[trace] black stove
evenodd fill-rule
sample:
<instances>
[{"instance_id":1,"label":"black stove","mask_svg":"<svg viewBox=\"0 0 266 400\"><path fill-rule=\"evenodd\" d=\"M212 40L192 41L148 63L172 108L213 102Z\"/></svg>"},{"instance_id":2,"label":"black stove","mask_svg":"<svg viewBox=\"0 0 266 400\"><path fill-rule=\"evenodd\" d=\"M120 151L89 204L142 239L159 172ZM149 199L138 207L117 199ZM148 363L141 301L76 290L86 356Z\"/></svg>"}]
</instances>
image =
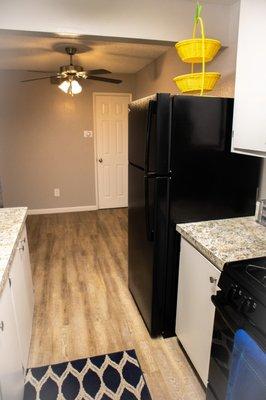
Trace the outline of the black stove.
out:
<instances>
[{"instance_id":1,"label":"black stove","mask_svg":"<svg viewBox=\"0 0 266 400\"><path fill-rule=\"evenodd\" d=\"M264 336L266 336L266 257L249 260L233 262L226 264L220 278L218 286L220 287L221 291L218 295L223 304L227 303L239 316L245 319L251 324L252 328L256 330Z\"/></svg>"},{"instance_id":2,"label":"black stove","mask_svg":"<svg viewBox=\"0 0 266 400\"><path fill-rule=\"evenodd\" d=\"M254 279L255 279L256 282L260 284L265 288L266 288L266 265L256 265L255 263L253 264L248 264L246 267L246 271L249 276Z\"/></svg>"},{"instance_id":3,"label":"black stove","mask_svg":"<svg viewBox=\"0 0 266 400\"><path fill-rule=\"evenodd\" d=\"M266 282L266 257L260 257L262 258L257 258L249 260L240 261L227 263L224 268L224 272L229 274L233 273L233 276L240 278L243 283L245 282L248 284L250 283L254 285L254 287L260 288L265 294Z\"/></svg>"},{"instance_id":4,"label":"black stove","mask_svg":"<svg viewBox=\"0 0 266 400\"><path fill-rule=\"evenodd\" d=\"M207 391L207 400L226 400L227 386L230 373L234 340L235 334L240 330L244 330L260 347L266 353L266 257L247 260L227 263L224 267L219 280L218 285L220 289L215 296L212 296L212 300L216 308L212 344L208 384Z\"/></svg>"}]
</instances>

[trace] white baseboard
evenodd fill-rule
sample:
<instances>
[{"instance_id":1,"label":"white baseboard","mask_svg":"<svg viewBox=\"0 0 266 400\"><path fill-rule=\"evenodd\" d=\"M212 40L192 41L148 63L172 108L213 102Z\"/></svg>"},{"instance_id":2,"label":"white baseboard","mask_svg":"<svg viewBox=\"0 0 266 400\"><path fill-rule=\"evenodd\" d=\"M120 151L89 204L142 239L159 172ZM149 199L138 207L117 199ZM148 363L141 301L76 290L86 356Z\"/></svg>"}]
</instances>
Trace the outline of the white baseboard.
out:
<instances>
[{"instance_id":1,"label":"white baseboard","mask_svg":"<svg viewBox=\"0 0 266 400\"><path fill-rule=\"evenodd\" d=\"M56 208L38 209L29 209L28 211L28 215L48 214L63 213L78 212L87 211L91 211L96 210L99 208L95 205L90 205L92 206L87 206L67 207Z\"/></svg>"}]
</instances>

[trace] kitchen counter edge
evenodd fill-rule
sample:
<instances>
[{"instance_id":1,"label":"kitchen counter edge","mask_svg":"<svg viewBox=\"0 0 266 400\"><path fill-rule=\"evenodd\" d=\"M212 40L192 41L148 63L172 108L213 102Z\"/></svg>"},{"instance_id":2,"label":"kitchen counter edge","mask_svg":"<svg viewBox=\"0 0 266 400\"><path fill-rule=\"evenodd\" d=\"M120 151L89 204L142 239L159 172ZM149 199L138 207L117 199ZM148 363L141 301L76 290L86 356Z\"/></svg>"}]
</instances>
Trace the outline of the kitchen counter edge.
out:
<instances>
[{"instance_id":1,"label":"kitchen counter edge","mask_svg":"<svg viewBox=\"0 0 266 400\"><path fill-rule=\"evenodd\" d=\"M1 228L0 237L0 296L2 292L8 279L9 274L11 265L13 261L20 237L26 221L28 209L27 207L14 207L10 208L4 208L0 209L0 230Z\"/></svg>"},{"instance_id":2,"label":"kitchen counter edge","mask_svg":"<svg viewBox=\"0 0 266 400\"><path fill-rule=\"evenodd\" d=\"M226 219L177 224L176 229L181 235L185 239L220 270L222 271L226 263L236 261L261 257L266 257L266 228L256 222L253 216L248 217L232 218Z\"/></svg>"}]
</instances>

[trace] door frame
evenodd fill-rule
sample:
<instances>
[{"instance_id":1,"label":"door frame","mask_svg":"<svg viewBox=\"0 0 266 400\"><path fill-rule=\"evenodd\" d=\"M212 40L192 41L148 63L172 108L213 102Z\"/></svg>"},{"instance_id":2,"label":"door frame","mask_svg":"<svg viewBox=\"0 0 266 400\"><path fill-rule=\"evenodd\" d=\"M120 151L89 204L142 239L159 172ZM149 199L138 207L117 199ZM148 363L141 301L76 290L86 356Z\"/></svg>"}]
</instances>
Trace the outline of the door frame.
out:
<instances>
[{"instance_id":1,"label":"door frame","mask_svg":"<svg viewBox=\"0 0 266 400\"><path fill-rule=\"evenodd\" d=\"M118 96L125 95L129 97L129 100L131 103L132 99L132 93L126 92L93 92L93 129L94 135L93 133L94 139L94 158L95 178L95 194L96 206L98 210L99 208L99 195L98 174L98 166L97 161L98 163L97 156L97 140L96 119L96 97L99 96L105 95L106 96Z\"/></svg>"}]
</instances>

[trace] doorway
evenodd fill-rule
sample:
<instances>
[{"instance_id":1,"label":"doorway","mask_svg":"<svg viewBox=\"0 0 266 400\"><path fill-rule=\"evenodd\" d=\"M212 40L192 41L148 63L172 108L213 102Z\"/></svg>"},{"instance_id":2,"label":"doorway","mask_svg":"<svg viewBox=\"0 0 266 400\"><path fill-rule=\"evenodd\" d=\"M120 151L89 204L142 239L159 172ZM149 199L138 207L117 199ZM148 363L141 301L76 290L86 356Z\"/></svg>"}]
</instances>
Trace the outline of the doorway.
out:
<instances>
[{"instance_id":1,"label":"doorway","mask_svg":"<svg viewBox=\"0 0 266 400\"><path fill-rule=\"evenodd\" d=\"M98 208L101 209L107 208L128 207L128 105L132 97L130 93L93 93L94 120L95 140L96 168L96 184L98 195Z\"/></svg>"}]
</instances>

